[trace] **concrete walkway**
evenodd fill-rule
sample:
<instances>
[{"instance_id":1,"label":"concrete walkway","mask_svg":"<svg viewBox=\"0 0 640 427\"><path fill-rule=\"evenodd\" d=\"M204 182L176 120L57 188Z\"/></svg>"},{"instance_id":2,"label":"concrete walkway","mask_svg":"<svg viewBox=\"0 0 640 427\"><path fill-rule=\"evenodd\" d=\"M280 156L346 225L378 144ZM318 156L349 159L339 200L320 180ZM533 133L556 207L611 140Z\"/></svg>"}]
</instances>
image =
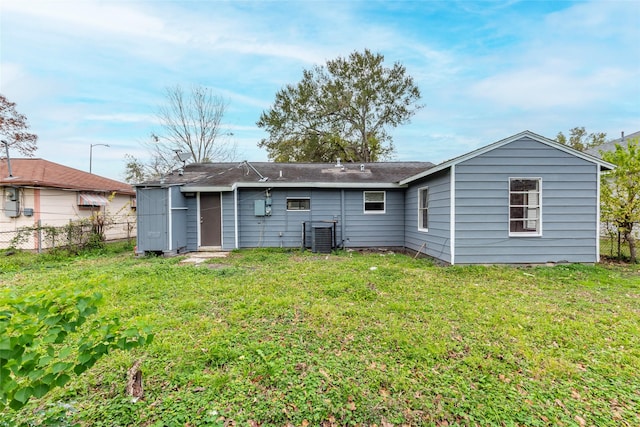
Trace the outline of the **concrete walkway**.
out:
<instances>
[{"instance_id":1,"label":"concrete walkway","mask_svg":"<svg viewBox=\"0 0 640 427\"><path fill-rule=\"evenodd\" d=\"M181 261L180 264L190 264L197 265L201 264L210 259L217 258L226 258L229 254L229 252L215 251L217 252L194 252L186 254L186 258Z\"/></svg>"}]
</instances>

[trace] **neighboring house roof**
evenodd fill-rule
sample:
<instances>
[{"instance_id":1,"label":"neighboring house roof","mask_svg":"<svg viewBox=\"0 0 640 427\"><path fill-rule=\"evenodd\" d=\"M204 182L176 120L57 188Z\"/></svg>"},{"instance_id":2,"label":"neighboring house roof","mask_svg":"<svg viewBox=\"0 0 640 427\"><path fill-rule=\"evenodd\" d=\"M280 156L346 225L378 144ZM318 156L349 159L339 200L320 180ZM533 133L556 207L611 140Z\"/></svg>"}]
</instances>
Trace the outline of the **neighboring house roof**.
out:
<instances>
[{"instance_id":1,"label":"neighboring house roof","mask_svg":"<svg viewBox=\"0 0 640 427\"><path fill-rule=\"evenodd\" d=\"M443 170L460 163L498 148L522 138L527 137L549 146L568 153L593 163L599 165L601 170L610 170L615 168L615 165L611 164L589 154L578 151L567 146L539 135L527 130L489 145L480 148L468 153L441 163L430 169L400 181L400 184L405 184Z\"/></svg>"},{"instance_id":2,"label":"neighboring house roof","mask_svg":"<svg viewBox=\"0 0 640 427\"><path fill-rule=\"evenodd\" d=\"M164 185L183 185L182 191L228 191L236 187L309 187L332 188L397 188L400 180L435 166L431 162L389 162L367 163L294 163L246 162L194 164L187 165L181 172L176 171L160 180L151 181L135 185L138 187Z\"/></svg>"},{"instance_id":3,"label":"neighboring house roof","mask_svg":"<svg viewBox=\"0 0 640 427\"><path fill-rule=\"evenodd\" d=\"M638 131L633 133L617 139L612 140L596 147L595 147L585 151L589 154L601 158L601 153L606 152L615 151L615 145L623 143L625 141L627 141L640 138L640 131Z\"/></svg>"},{"instance_id":4,"label":"neighboring house roof","mask_svg":"<svg viewBox=\"0 0 640 427\"><path fill-rule=\"evenodd\" d=\"M0 186L26 186L55 188L68 190L116 193L134 195L135 192L131 185L82 171L42 159L34 158L10 158L12 177L9 176L7 159L3 157L0 161Z\"/></svg>"}]
</instances>

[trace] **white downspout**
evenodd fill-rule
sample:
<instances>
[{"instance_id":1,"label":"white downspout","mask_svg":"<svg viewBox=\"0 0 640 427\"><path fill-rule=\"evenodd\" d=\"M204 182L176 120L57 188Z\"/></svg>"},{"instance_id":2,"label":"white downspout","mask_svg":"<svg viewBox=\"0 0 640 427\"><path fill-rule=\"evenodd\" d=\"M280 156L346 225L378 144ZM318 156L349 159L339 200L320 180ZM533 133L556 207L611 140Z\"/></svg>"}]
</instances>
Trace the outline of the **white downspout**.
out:
<instances>
[{"instance_id":1,"label":"white downspout","mask_svg":"<svg viewBox=\"0 0 640 427\"><path fill-rule=\"evenodd\" d=\"M196 203L196 210L197 216L196 220L197 228L197 250L200 250L201 244L201 234L202 216L200 202L201 192L197 192Z\"/></svg>"},{"instance_id":2,"label":"white downspout","mask_svg":"<svg viewBox=\"0 0 640 427\"><path fill-rule=\"evenodd\" d=\"M234 194L234 231L235 245L235 249L239 249L238 227L238 189L236 185L234 184L233 188Z\"/></svg>"},{"instance_id":3,"label":"white downspout","mask_svg":"<svg viewBox=\"0 0 640 427\"><path fill-rule=\"evenodd\" d=\"M597 191L596 197L597 201L596 206L597 206L596 215L596 262L600 262L600 230L601 226L600 221L601 210L600 205L601 179L601 175L600 166L596 164L597 174L596 192Z\"/></svg>"},{"instance_id":4,"label":"white downspout","mask_svg":"<svg viewBox=\"0 0 640 427\"><path fill-rule=\"evenodd\" d=\"M172 197L171 192L172 188L170 185L167 189L168 195L167 199L168 207L167 205L168 213L168 241L169 243L168 252L171 252L173 248L172 224Z\"/></svg>"},{"instance_id":5,"label":"white downspout","mask_svg":"<svg viewBox=\"0 0 640 427\"><path fill-rule=\"evenodd\" d=\"M455 164L450 166L450 264L455 266L455 242L456 236L455 232L456 228L456 217L455 219L456 211L456 191L455 182L456 178L455 173Z\"/></svg>"}]
</instances>

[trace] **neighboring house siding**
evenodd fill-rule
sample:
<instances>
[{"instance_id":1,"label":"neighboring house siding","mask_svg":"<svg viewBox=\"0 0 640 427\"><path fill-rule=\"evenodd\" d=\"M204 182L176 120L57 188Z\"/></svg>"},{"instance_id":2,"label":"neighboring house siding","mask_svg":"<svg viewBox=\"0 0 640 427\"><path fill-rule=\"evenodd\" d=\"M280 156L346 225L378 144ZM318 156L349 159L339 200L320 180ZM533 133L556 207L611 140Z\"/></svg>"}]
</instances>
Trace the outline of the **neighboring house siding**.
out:
<instances>
[{"instance_id":1,"label":"neighboring house siding","mask_svg":"<svg viewBox=\"0 0 640 427\"><path fill-rule=\"evenodd\" d=\"M35 193L41 191L40 189L26 188L19 189L19 196L20 210L23 212L25 208L30 208L34 209L34 216L28 217L23 214L17 217L9 217L5 215L4 205L6 197L5 193L8 189L4 186L0 194L2 197L0 200L0 249L8 248L11 244L12 239L16 236L16 232L23 227L32 227L37 225L41 210L35 208ZM34 236L29 236L20 244L16 245L17 248L29 250L37 249L37 242Z\"/></svg>"},{"instance_id":2,"label":"neighboring house siding","mask_svg":"<svg viewBox=\"0 0 640 427\"><path fill-rule=\"evenodd\" d=\"M97 211L78 207L78 192L70 190L63 190L51 188L29 188L19 187L20 215L14 218L7 217L3 212L0 216L0 230L2 234L0 238L0 247L6 248L18 229L25 227L37 227L39 223L44 227L66 227L70 222L89 218ZM123 239L136 236L136 223L135 214L130 205L131 197L127 195L117 195L113 197L105 193L104 196L110 198L109 205L99 210L106 214L110 221L110 225L105 228L105 236L107 240ZM37 239L31 237L18 247L22 249L38 249ZM42 249L51 247L53 242L48 240L45 232L42 236ZM25 215L25 209L31 209L33 213L32 217Z\"/></svg>"},{"instance_id":3,"label":"neighboring house siding","mask_svg":"<svg viewBox=\"0 0 640 427\"><path fill-rule=\"evenodd\" d=\"M384 190L386 194L385 213L364 213L363 190L345 190L345 247L404 247L405 220L404 215L404 189L400 190ZM372 189L366 191L384 191Z\"/></svg>"},{"instance_id":4,"label":"neighboring house siding","mask_svg":"<svg viewBox=\"0 0 640 427\"><path fill-rule=\"evenodd\" d=\"M406 230L405 235L405 246L410 249L424 253L447 262L451 262L450 243L450 169L447 169L412 185L406 190L405 215ZM428 218L428 231L418 230L418 190L424 187L428 188L429 199Z\"/></svg>"},{"instance_id":5,"label":"neighboring house siding","mask_svg":"<svg viewBox=\"0 0 640 427\"><path fill-rule=\"evenodd\" d=\"M596 247L597 165L528 138L524 138L463 162L456 165L456 264L481 263L518 263L573 262L597 262ZM509 215L509 180L513 177L542 178L542 235L538 237L510 237L508 221Z\"/></svg>"}]
</instances>

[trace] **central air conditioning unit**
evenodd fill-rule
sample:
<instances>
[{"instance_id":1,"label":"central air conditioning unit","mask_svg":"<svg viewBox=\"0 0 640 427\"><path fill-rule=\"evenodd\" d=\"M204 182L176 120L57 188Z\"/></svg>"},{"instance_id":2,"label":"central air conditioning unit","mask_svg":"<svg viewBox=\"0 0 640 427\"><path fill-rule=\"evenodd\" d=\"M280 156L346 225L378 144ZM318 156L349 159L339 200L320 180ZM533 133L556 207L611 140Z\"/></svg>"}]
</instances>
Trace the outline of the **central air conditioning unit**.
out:
<instances>
[{"instance_id":1,"label":"central air conditioning unit","mask_svg":"<svg viewBox=\"0 0 640 427\"><path fill-rule=\"evenodd\" d=\"M331 253L332 247L333 247L332 228L325 226L312 226L312 252L317 253Z\"/></svg>"}]
</instances>

